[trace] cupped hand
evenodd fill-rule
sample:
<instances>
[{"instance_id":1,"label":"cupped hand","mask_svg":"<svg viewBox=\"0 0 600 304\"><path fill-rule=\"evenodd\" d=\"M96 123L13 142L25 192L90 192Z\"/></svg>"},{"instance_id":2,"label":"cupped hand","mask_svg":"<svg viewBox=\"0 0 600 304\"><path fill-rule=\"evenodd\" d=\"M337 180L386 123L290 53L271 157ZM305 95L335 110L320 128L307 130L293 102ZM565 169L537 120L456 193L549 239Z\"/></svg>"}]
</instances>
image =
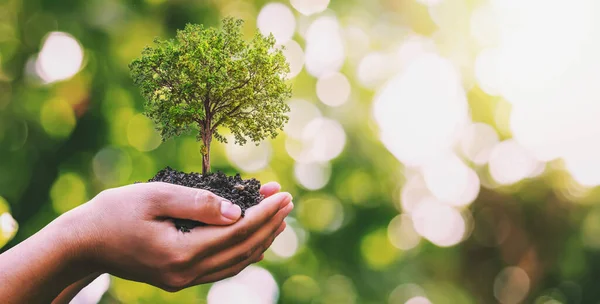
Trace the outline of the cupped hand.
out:
<instances>
[{"instance_id":1,"label":"cupped hand","mask_svg":"<svg viewBox=\"0 0 600 304\"><path fill-rule=\"evenodd\" d=\"M287 193L279 193L279 185L275 183L266 184L261 189L261 194L266 197L261 203L247 210L244 217L240 218L241 210L238 206L208 191L164 183L157 182L136 184L104 191L88 203L74 210L72 215L81 223L79 233L87 237L84 242L85 254L95 271L107 272L122 278L147 283L169 291L177 291L190 286L217 281L235 275L249 265L262 259L263 254L285 227L284 219L292 210L291 196ZM182 219L198 221L209 225L194 228L188 232L182 232L175 227L172 219Z\"/></svg>"}]
</instances>

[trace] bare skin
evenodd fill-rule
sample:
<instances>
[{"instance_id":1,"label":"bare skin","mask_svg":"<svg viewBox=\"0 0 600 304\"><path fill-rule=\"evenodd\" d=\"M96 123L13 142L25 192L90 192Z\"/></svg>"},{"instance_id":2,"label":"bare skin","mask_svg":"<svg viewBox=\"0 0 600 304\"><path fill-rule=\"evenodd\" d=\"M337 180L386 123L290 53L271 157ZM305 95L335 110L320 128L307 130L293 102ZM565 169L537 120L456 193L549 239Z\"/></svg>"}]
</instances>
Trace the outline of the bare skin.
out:
<instances>
[{"instance_id":1,"label":"bare skin","mask_svg":"<svg viewBox=\"0 0 600 304\"><path fill-rule=\"evenodd\" d=\"M266 198L259 204L247 210L244 218L240 218L241 212L239 207L207 191L162 183L142 183L104 191L89 202L62 215L33 236L0 255L0 303L67 303L84 287L104 272L126 279L146 283L168 291L174 292L191 286L218 281L235 275L251 264L261 260L264 252L285 228L284 218L293 210L289 193L279 193L279 184L270 183L263 186L261 192ZM175 218L200 221L209 225L194 228L188 233L178 231L171 220Z\"/></svg>"}]
</instances>

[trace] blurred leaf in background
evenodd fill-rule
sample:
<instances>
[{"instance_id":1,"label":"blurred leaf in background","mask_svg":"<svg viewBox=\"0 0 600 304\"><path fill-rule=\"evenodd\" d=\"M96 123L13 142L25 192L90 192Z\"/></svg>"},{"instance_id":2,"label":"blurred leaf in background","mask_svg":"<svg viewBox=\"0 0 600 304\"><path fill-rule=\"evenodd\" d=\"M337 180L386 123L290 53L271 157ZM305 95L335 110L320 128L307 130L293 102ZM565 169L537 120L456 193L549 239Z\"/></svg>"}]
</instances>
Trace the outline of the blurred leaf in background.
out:
<instances>
[{"instance_id":1,"label":"blurred leaf in background","mask_svg":"<svg viewBox=\"0 0 600 304\"><path fill-rule=\"evenodd\" d=\"M62 213L85 202L104 189L145 180L167 165L186 171L201 171L200 148L193 135L162 142L152 122L141 114L143 100L130 79L127 65L156 37L171 38L188 23L217 26L224 16L245 19L243 36L248 40L257 28L263 34L272 33L291 67L288 76L294 90L289 101L290 120L281 136L256 145L214 144L212 161L213 169L268 181L277 180L294 195L297 210L288 218L288 227L267 253L265 260L231 279L171 294L146 285L105 276L95 282L79 297L103 303L402 303L594 303L600 301L597 283L600 278L600 146L597 139L600 128L600 59L600 2L593 0L373 0L289 0L132 1L0 0L0 243L3 251L33 234Z\"/></svg>"}]
</instances>

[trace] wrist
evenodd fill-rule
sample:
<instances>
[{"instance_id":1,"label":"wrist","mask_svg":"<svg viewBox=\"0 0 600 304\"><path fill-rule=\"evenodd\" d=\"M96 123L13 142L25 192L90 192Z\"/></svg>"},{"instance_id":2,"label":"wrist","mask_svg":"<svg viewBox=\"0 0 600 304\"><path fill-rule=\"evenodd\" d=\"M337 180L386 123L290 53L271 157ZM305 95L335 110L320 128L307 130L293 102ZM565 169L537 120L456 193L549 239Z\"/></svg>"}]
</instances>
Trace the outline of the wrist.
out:
<instances>
[{"instance_id":1,"label":"wrist","mask_svg":"<svg viewBox=\"0 0 600 304\"><path fill-rule=\"evenodd\" d=\"M94 252L97 247L94 229L86 211L85 204L62 215L47 227L58 245L62 248L60 253L71 268L78 270L77 275L79 279L92 276L98 276L103 272L98 265L95 253Z\"/></svg>"},{"instance_id":2,"label":"wrist","mask_svg":"<svg viewBox=\"0 0 600 304\"><path fill-rule=\"evenodd\" d=\"M5 252L0 259L0 295L5 303L50 303L59 293L70 285L95 273L97 269L90 261L88 253L89 241L80 222L77 218L77 212L70 212L56 219L34 235Z\"/></svg>"}]
</instances>

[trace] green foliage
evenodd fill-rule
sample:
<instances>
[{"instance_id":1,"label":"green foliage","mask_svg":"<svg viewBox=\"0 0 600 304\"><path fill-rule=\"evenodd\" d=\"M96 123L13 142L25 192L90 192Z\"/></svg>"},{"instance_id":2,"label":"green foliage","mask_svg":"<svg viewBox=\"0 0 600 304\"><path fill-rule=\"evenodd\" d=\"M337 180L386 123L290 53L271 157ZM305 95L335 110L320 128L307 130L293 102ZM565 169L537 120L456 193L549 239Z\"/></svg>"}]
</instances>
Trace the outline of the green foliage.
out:
<instances>
[{"instance_id":1,"label":"green foliage","mask_svg":"<svg viewBox=\"0 0 600 304\"><path fill-rule=\"evenodd\" d=\"M394 251L382 236L382 228L387 226L391 245L398 246L399 237L414 241L413 220L400 221L408 225L398 225L398 209L403 203L399 188L405 184L401 165L381 143L372 119L357 119L370 111L376 91L361 88L360 74L348 69L356 65L349 51L344 71L351 85L353 101L334 109L316 102L319 111L340 121L346 131L347 145L343 153L330 164L327 184L317 191L304 190L296 176L296 161L289 153L286 141L273 141L270 145L275 156L266 168L257 172L241 172L243 176L280 182L285 190L292 193L297 207L289 219L289 229L279 237L289 240L290 232L295 231L298 251L288 258L267 258L257 265L272 273L279 287L279 303L378 303L403 304L416 295L425 295L434 303L499 303L494 294L494 286L500 273L508 266L518 265L531 274L529 291L525 303L595 303L600 303L600 292L596 292L600 266L600 187L588 189L580 186L550 163L544 174L516 186L498 188L492 183L486 166L475 167L483 185L476 202L460 210L470 224L466 228L467 239L452 248L438 247L422 239L415 248ZM17 234L0 251L4 252L41 229L55 218L60 211L83 201L74 197L92 197L106 188L146 180L168 164L186 171L197 171L200 158L193 137L147 149L151 135L135 109L132 96L139 95L139 87L132 86L127 65L156 35L161 37L186 23L205 23L222 18L217 12L245 9L244 15L256 19L266 1L125 1L7 0L0 3L0 214L9 210L18 224ZM372 5L377 1L331 1L330 9L349 29L356 27L371 37L358 51L373 52L405 41L396 31L381 33L373 24L416 30L422 35L432 32L422 26L438 28L424 9L414 1L395 7L404 18L384 20L380 16L390 13L391 5ZM42 86L33 79L30 63L42 46L44 37L54 29L72 34L84 48L86 63L73 79ZM206 303L209 284L174 293L167 293L151 286L112 277L111 287L100 303ZM510 104L501 98L488 96L475 87L468 95L473 119L497 126L502 138L506 138ZM306 70L293 78L295 95L315 98L315 78ZM74 174L84 183L85 195L76 195L81 185L61 194L52 190ZM463 39L449 39L446 47L464 49ZM221 171L234 172L240 170L223 161L218 166ZM230 293L244 294L254 285L236 286ZM2 235L10 225L1 225L0 245L13 235ZM431 108L429 113L445 120L439 109ZM225 150L211 152L220 159L226 160ZM516 285L509 284L503 289L508 295ZM299 38L298 43L306 52L307 42ZM355 49L357 40L349 39L348 46ZM446 28L443 33L466 34ZM355 19L357 9L366 12ZM198 129L197 124L189 124L190 129Z\"/></svg>"},{"instance_id":2,"label":"green foliage","mask_svg":"<svg viewBox=\"0 0 600 304\"><path fill-rule=\"evenodd\" d=\"M145 106L145 114L155 122L164 140L194 130L198 132L197 140L202 140L208 150L213 137L222 142L227 140L219 132L220 127L228 128L232 133L237 144L244 144L249 140L258 142L269 137L274 138L288 120L286 113L290 109L285 102L291 95L291 86L287 84L285 78L290 69L281 48L275 48L275 40L273 36L264 36L257 31L250 43L244 40L241 31L243 21L238 19L224 18L221 29L206 28L202 25L188 24L184 29L177 32L176 39L162 41L155 38L155 45L144 49L141 57L134 60L130 65L131 75L146 101Z\"/></svg>"}]
</instances>

